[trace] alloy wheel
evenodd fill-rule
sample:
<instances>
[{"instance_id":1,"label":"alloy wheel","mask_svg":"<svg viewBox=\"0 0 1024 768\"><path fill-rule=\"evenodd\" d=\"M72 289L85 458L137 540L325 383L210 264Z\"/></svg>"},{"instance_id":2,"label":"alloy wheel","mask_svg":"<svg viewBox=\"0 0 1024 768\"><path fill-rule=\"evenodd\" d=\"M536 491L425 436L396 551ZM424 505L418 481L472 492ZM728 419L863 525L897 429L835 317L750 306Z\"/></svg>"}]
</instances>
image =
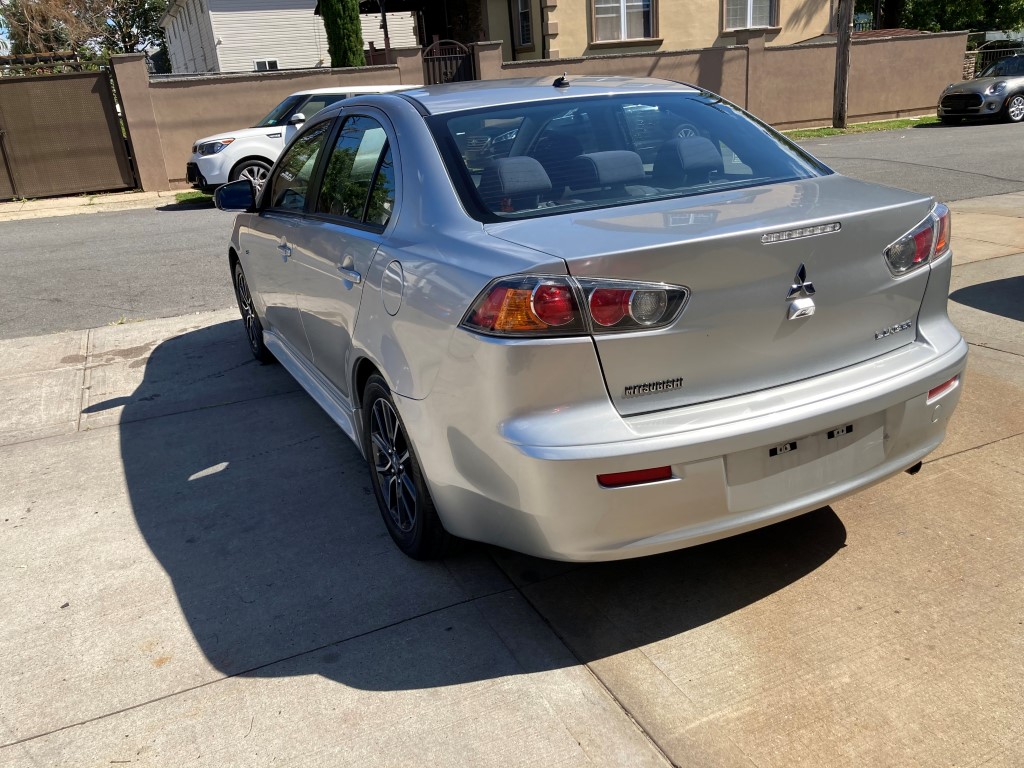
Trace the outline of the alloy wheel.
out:
<instances>
[{"instance_id":1,"label":"alloy wheel","mask_svg":"<svg viewBox=\"0 0 1024 768\"><path fill-rule=\"evenodd\" d=\"M239 179L246 179L250 181L256 194L260 192L268 177L269 172L266 168L256 165L248 165L241 169L239 173Z\"/></svg>"},{"instance_id":2,"label":"alloy wheel","mask_svg":"<svg viewBox=\"0 0 1024 768\"><path fill-rule=\"evenodd\" d=\"M402 532L410 532L416 522L418 507L418 495L411 471L410 451L406 436L392 404L382 397L374 401L371 411L370 435L371 459L375 477L385 509L395 526Z\"/></svg>"},{"instance_id":3,"label":"alloy wheel","mask_svg":"<svg viewBox=\"0 0 1024 768\"><path fill-rule=\"evenodd\" d=\"M261 335L261 329L244 273L238 268L236 275L236 285L238 301L248 340L254 353L258 355L261 349L262 340Z\"/></svg>"},{"instance_id":4,"label":"alloy wheel","mask_svg":"<svg viewBox=\"0 0 1024 768\"><path fill-rule=\"evenodd\" d=\"M1010 118L1013 122L1018 122L1024 119L1024 95L1013 96L1007 106L1007 111Z\"/></svg>"}]
</instances>

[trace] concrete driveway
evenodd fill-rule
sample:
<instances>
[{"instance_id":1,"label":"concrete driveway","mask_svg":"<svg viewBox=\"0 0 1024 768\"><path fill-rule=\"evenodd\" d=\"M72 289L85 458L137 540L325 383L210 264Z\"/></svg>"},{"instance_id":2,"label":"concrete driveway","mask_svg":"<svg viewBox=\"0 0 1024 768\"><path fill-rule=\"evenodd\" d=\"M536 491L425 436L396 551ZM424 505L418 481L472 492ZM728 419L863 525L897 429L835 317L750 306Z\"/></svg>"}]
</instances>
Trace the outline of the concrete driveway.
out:
<instances>
[{"instance_id":1,"label":"concrete driveway","mask_svg":"<svg viewBox=\"0 0 1024 768\"><path fill-rule=\"evenodd\" d=\"M359 453L281 369L252 362L233 310L0 342L0 766L352 765L1017 766L1024 764L1024 526L1020 525L1024 490L1024 194L956 204L951 314L973 347L963 398L946 441L916 477L902 475L826 509L741 537L654 558L589 566L551 563L480 545L440 563L414 563L398 553L382 527Z\"/></svg>"}]
</instances>

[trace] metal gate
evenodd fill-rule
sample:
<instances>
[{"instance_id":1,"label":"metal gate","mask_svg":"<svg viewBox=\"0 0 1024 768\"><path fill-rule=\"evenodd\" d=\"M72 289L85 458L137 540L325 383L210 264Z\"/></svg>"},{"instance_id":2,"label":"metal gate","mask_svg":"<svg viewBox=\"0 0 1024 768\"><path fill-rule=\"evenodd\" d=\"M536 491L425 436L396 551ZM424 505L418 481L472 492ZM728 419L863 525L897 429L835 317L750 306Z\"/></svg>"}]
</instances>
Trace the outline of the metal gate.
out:
<instances>
[{"instance_id":1,"label":"metal gate","mask_svg":"<svg viewBox=\"0 0 1024 768\"><path fill-rule=\"evenodd\" d=\"M429 46L423 54L425 84L430 85L451 82L475 80L474 64L472 53L468 47L454 40L438 40Z\"/></svg>"},{"instance_id":2,"label":"metal gate","mask_svg":"<svg viewBox=\"0 0 1024 768\"><path fill-rule=\"evenodd\" d=\"M87 72L53 75L0 77L0 199L29 198L131 189L137 186L115 105L108 72Z\"/></svg>"}]
</instances>

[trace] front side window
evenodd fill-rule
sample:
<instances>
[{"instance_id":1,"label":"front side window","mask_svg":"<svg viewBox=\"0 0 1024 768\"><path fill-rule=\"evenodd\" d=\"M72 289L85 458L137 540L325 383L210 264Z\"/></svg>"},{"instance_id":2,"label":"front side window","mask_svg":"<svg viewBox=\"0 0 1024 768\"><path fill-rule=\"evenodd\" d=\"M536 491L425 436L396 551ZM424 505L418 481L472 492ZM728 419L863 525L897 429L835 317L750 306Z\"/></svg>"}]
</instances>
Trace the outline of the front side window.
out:
<instances>
[{"instance_id":1,"label":"front side window","mask_svg":"<svg viewBox=\"0 0 1024 768\"><path fill-rule=\"evenodd\" d=\"M428 121L467 209L483 221L522 218L699 195L706 193L817 177L831 172L793 144L716 95L699 92L669 92L569 98L439 115ZM480 153L484 132L511 136L498 152Z\"/></svg>"},{"instance_id":2,"label":"front side window","mask_svg":"<svg viewBox=\"0 0 1024 768\"><path fill-rule=\"evenodd\" d=\"M733 30L771 27L773 23L773 0L725 0L725 30Z\"/></svg>"},{"instance_id":3,"label":"front side window","mask_svg":"<svg viewBox=\"0 0 1024 768\"><path fill-rule=\"evenodd\" d=\"M294 142L282 158L269 184L270 194L268 206L275 209L296 212L303 212L311 178L331 124L329 120L318 124Z\"/></svg>"},{"instance_id":4,"label":"front side window","mask_svg":"<svg viewBox=\"0 0 1024 768\"><path fill-rule=\"evenodd\" d=\"M599 42L650 38L654 37L654 0L594 0L594 41Z\"/></svg>"},{"instance_id":5,"label":"front side window","mask_svg":"<svg viewBox=\"0 0 1024 768\"><path fill-rule=\"evenodd\" d=\"M296 108L302 101L304 97L298 96L290 96L284 100L279 104L253 127L272 127L282 125L286 122L294 112Z\"/></svg>"},{"instance_id":6,"label":"front side window","mask_svg":"<svg viewBox=\"0 0 1024 768\"><path fill-rule=\"evenodd\" d=\"M317 212L359 224L365 223L380 229L387 223L394 201L394 179L386 131L376 120L363 116L354 116L345 121L329 158L317 206Z\"/></svg>"},{"instance_id":7,"label":"front side window","mask_svg":"<svg viewBox=\"0 0 1024 768\"><path fill-rule=\"evenodd\" d=\"M334 95L316 94L308 98L296 111L302 113L307 120L313 117L316 113L329 106L330 106L346 97L342 94Z\"/></svg>"}]
</instances>

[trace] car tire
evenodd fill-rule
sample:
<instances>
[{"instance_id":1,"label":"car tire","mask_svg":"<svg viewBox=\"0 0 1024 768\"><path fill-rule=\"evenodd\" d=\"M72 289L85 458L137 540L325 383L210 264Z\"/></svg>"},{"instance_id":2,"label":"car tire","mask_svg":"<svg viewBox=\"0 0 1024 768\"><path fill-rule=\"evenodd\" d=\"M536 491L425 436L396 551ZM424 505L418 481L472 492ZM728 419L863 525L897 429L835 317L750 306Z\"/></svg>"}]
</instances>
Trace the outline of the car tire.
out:
<instances>
[{"instance_id":1,"label":"car tire","mask_svg":"<svg viewBox=\"0 0 1024 768\"><path fill-rule=\"evenodd\" d=\"M254 358L262 364L272 363L276 359L264 343L262 325L258 315L240 262L236 261L233 268L233 280L236 298L242 318L250 350Z\"/></svg>"},{"instance_id":2,"label":"car tire","mask_svg":"<svg viewBox=\"0 0 1024 768\"><path fill-rule=\"evenodd\" d=\"M266 182L271 168L270 164L264 161L255 159L250 159L238 164L232 171L230 175L230 181L236 181L242 179L248 179L253 185L254 190L257 196Z\"/></svg>"},{"instance_id":3,"label":"car tire","mask_svg":"<svg viewBox=\"0 0 1024 768\"><path fill-rule=\"evenodd\" d=\"M445 530L438 516L414 451L387 384L381 376L374 374L367 382L362 400L364 413L363 438L371 482L382 518L389 533L400 550L410 557L419 560L435 559L452 552L458 540Z\"/></svg>"},{"instance_id":4,"label":"car tire","mask_svg":"<svg viewBox=\"0 0 1024 768\"><path fill-rule=\"evenodd\" d=\"M1003 114L1005 119L1009 122L1018 123L1024 120L1024 93L1015 93L1008 97L1004 105Z\"/></svg>"},{"instance_id":5,"label":"car tire","mask_svg":"<svg viewBox=\"0 0 1024 768\"><path fill-rule=\"evenodd\" d=\"M941 124L948 126L955 126L961 124L963 118L960 117L944 116L939 118Z\"/></svg>"},{"instance_id":6,"label":"car tire","mask_svg":"<svg viewBox=\"0 0 1024 768\"><path fill-rule=\"evenodd\" d=\"M693 124L684 122L674 127L672 133L673 137L686 139L687 138L691 138L700 137L701 135L698 128Z\"/></svg>"}]
</instances>

